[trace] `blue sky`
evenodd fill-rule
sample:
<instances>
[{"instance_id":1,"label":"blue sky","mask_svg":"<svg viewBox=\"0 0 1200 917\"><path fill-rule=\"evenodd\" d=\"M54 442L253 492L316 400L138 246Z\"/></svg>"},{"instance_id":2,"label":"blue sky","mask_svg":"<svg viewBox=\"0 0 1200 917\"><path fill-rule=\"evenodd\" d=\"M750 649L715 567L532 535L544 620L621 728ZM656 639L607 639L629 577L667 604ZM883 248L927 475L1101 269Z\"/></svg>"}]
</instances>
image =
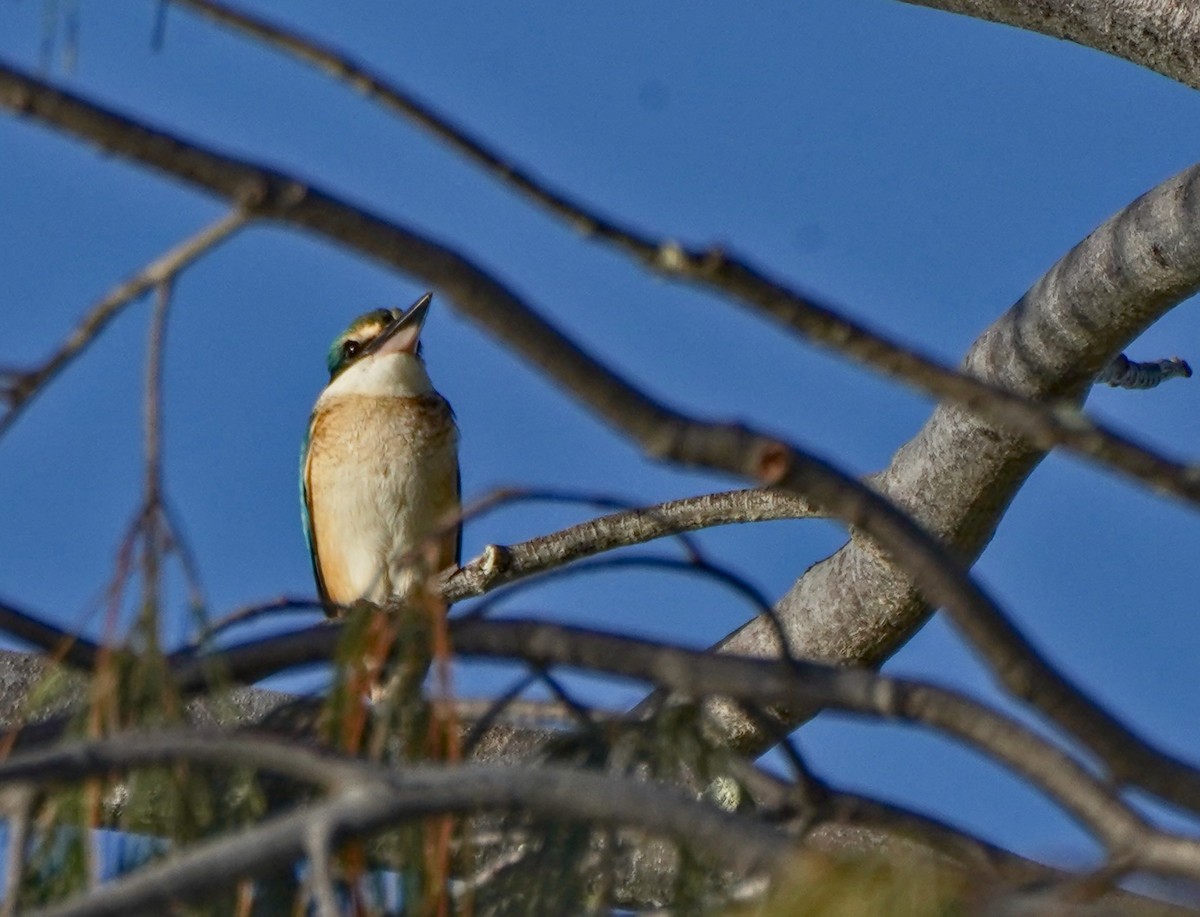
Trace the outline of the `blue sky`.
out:
<instances>
[{"instance_id":1,"label":"blue sky","mask_svg":"<svg viewBox=\"0 0 1200 917\"><path fill-rule=\"evenodd\" d=\"M620 4L324 3L295 0L252 7L346 49L580 199L659 236L725 244L868 324L952 361L1047 268L1109 214L1194 161L1200 130L1192 91L1130 65L1069 44L892 2ZM930 413L929 402L798 343L715 297L649 278L616 253L581 240L412 129L309 70L172 10L162 51L150 47L157 3L78 3L79 33L73 66L63 35L47 58L42 4L0 0L0 55L105 103L223 149L296 172L455 246L502 277L559 325L651 392L697 415L740 418L789 437L861 474L880 468ZM313 589L297 511L295 460L330 339L363 309L412 302L425 286L290 230L256 226L187 273L176 288L166 368L166 485L198 555L212 611ZM1193 513L1074 461L1046 460L1017 498L977 571L1039 647L1098 697L1163 745L1199 761ZM96 634L95 608L140 489L140 402L148 306L134 306L0 439L0 596ZM0 365L29 364L51 351L90 304L119 280L222 213L220 203L13 117L0 118ZM431 372L461 420L464 487L470 497L502 484L585 489L648 503L732 485L730 481L654 465L436 299L425 340ZM974 757L926 734L824 717L800 733L801 747L828 779L927 809L1026 853L1077 863L1093 855L1088 841L1039 797ZM512 609L707 645L742 622L747 607L710 585L660 574L618 572L548 586L515 599ZM773 596L844 539L835 525L806 521L706 532L703 545ZM1178 457L1198 454L1197 383L1177 382L1150 393L1095 392L1094 413ZM987 677L937 619L886 667L992 696ZM464 551L530 537L584 517L580 508L542 507L508 510L468 526ZM1185 303L1129 348L1133 358L1200 357L1195 309ZM493 682L469 671L459 681L465 693Z\"/></svg>"}]
</instances>

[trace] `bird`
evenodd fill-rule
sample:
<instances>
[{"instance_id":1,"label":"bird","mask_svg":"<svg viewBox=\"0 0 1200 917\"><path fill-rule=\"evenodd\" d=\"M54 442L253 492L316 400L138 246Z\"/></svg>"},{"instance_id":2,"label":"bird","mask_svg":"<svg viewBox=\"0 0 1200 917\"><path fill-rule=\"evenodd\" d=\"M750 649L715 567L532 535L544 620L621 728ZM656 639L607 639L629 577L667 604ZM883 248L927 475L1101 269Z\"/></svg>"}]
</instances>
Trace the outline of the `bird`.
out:
<instances>
[{"instance_id":1,"label":"bird","mask_svg":"<svg viewBox=\"0 0 1200 917\"><path fill-rule=\"evenodd\" d=\"M459 440L455 416L448 402L434 388L422 359L420 336L433 296L428 292L407 309L377 309L358 316L333 342L327 357L329 381L315 402L301 454L300 477L303 524L319 596L329 616L336 617L362 599L379 606L393 599L416 600L429 577L459 564L461 552Z\"/></svg>"}]
</instances>

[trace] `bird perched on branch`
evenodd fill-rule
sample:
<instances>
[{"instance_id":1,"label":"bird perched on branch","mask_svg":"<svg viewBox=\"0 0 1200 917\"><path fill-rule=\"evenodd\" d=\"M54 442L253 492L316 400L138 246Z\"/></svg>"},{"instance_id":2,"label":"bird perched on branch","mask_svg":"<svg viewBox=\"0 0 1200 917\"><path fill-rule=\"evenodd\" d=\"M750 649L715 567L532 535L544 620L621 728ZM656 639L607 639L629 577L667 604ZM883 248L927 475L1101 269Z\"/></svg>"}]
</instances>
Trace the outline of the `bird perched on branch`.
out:
<instances>
[{"instance_id":1,"label":"bird perched on branch","mask_svg":"<svg viewBox=\"0 0 1200 917\"><path fill-rule=\"evenodd\" d=\"M412 599L429 577L459 562L462 529L454 518L459 509L460 495L456 424L449 403L433 388L420 353L420 335L432 297L428 292L407 310L379 309L360 316L334 341L328 355L329 382L315 404L301 458L302 516L319 594L331 615L361 599L378 604L391 598Z\"/></svg>"}]
</instances>

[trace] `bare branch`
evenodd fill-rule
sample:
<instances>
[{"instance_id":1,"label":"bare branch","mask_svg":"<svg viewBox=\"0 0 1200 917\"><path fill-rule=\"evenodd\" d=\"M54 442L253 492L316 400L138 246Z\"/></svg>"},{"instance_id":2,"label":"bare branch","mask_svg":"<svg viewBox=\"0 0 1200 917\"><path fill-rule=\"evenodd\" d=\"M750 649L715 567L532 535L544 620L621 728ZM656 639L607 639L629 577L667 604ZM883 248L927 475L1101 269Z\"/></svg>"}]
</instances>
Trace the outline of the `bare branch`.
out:
<instances>
[{"instance_id":1,"label":"bare branch","mask_svg":"<svg viewBox=\"0 0 1200 917\"><path fill-rule=\"evenodd\" d=\"M1172 378L1180 377L1189 378L1193 375L1190 365L1185 361L1177 357L1151 362L1133 362L1123 355L1118 355L1095 380L1113 387L1132 389L1146 389L1155 387Z\"/></svg>"},{"instance_id":2,"label":"bare branch","mask_svg":"<svg viewBox=\"0 0 1200 917\"><path fill-rule=\"evenodd\" d=\"M973 378L889 340L803 294L766 277L761 271L719 249L688 250L674 241L651 238L583 206L494 151L405 90L317 42L214 0L175 0L180 4L296 57L344 81L389 110L414 121L501 182L506 183L590 237L601 239L632 255L652 271L728 292L788 329L935 396L962 405L985 419L1024 435L1042 449L1063 446L1161 487L1164 480L1169 490L1185 470L1091 420L1068 403L1046 407ZM1200 482L1190 481L1190 494L1179 494L1194 502L1200 494ZM1174 372L1160 380L1191 373Z\"/></svg>"},{"instance_id":3,"label":"bare branch","mask_svg":"<svg viewBox=\"0 0 1200 917\"><path fill-rule=\"evenodd\" d=\"M159 646L159 613L161 609L160 576L161 559L164 543L162 503L163 489L162 454L162 380L165 344L166 323L171 301L172 283L166 280L157 285L148 338L143 416L144 426L144 477L140 527L142 547L142 600L138 621L142 639L157 650Z\"/></svg>"},{"instance_id":4,"label":"bare branch","mask_svg":"<svg viewBox=\"0 0 1200 917\"><path fill-rule=\"evenodd\" d=\"M1014 881L1061 879L1069 875L1016 855L944 822L894 804L859 794L836 790L819 780L819 799L813 799L813 793L806 791L803 800L797 802L799 785L787 782L748 762L734 761L733 774L753 797L757 805L769 812L775 810L785 815L798 809L812 822L805 836L810 836L822 826L854 826L873 830L886 837L906 839L950 858L976 875ZM811 773L807 779L817 780Z\"/></svg>"},{"instance_id":5,"label":"bare branch","mask_svg":"<svg viewBox=\"0 0 1200 917\"><path fill-rule=\"evenodd\" d=\"M73 667L86 670L94 669L100 646L78 635L56 627L6 602L0 602L0 631L43 651L52 658Z\"/></svg>"},{"instance_id":6,"label":"bare branch","mask_svg":"<svg viewBox=\"0 0 1200 917\"><path fill-rule=\"evenodd\" d=\"M1011 0L903 0L912 4L961 14L1063 39L1125 59L1194 88L1200 88L1200 10L1188 3L1176 0Z\"/></svg>"},{"instance_id":7,"label":"bare branch","mask_svg":"<svg viewBox=\"0 0 1200 917\"><path fill-rule=\"evenodd\" d=\"M38 786L47 786L80 780L110 771L188 760L215 765L245 766L286 776L334 792L358 785L364 778L359 763L331 755L323 755L295 744L246 734L234 735L209 729L195 729L122 734L94 742L76 742L47 749L23 751L0 763L0 783L25 782Z\"/></svg>"},{"instance_id":8,"label":"bare branch","mask_svg":"<svg viewBox=\"0 0 1200 917\"><path fill-rule=\"evenodd\" d=\"M404 228L346 204L283 173L227 157L148 128L52 87L15 69L0 65L0 104L75 133L111 151L140 160L226 196L264 215L303 225L446 289L465 314L575 392L567 376L593 384L596 363L474 264ZM934 394L955 401L1027 437L1043 448L1062 445L1191 502L1200 502L1200 476L1187 467L1158 455L1090 421L1071 404L1047 408L951 369L880 337L718 249L686 250L676 242L652 240L588 215L594 234L625 248L657 272L721 289L799 333ZM646 412L660 407L610 371L605 370L613 405L633 400ZM1079 376L1092 379L1114 354L1109 354L1100 365L1079 367ZM1200 276L1190 276L1190 292L1200 286ZM553 346L569 348L556 360ZM496 322L501 316L514 327L506 328ZM363 233L369 226L375 238Z\"/></svg>"},{"instance_id":9,"label":"bare branch","mask_svg":"<svg viewBox=\"0 0 1200 917\"><path fill-rule=\"evenodd\" d=\"M202 617L205 611L206 602L198 564L193 549L182 528L182 521L174 509L172 503L163 495L160 502L164 523L166 540L164 548L178 559L187 587L190 608L196 616Z\"/></svg>"},{"instance_id":10,"label":"bare branch","mask_svg":"<svg viewBox=\"0 0 1200 917\"><path fill-rule=\"evenodd\" d=\"M246 224L251 216L242 210L234 210L198 233L178 244L112 290L89 311L56 352L34 370L6 373L13 380L6 385L7 411L0 416L0 437L4 434L36 394L94 341L109 323L128 305L152 289L175 278L181 272Z\"/></svg>"},{"instance_id":11,"label":"bare branch","mask_svg":"<svg viewBox=\"0 0 1200 917\"><path fill-rule=\"evenodd\" d=\"M516 545L504 546L489 545L481 555L452 574L444 585L442 595L449 604L486 593L504 584L537 574L592 555L676 534L722 525L786 519L810 518L818 515L802 497L782 491L769 489L749 489L702 495L606 515Z\"/></svg>"},{"instance_id":12,"label":"bare branch","mask_svg":"<svg viewBox=\"0 0 1200 917\"><path fill-rule=\"evenodd\" d=\"M511 159L492 150L480 139L435 110L412 93L316 40L215 0L171 0L175 4L249 36L267 46L284 52L342 81L392 113L406 118L428 131L455 151L500 182L506 184L559 218L584 235L619 243L633 234L583 207Z\"/></svg>"},{"instance_id":13,"label":"bare branch","mask_svg":"<svg viewBox=\"0 0 1200 917\"><path fill-rule=\"evenodd\" d=\"M202 646L210 639L220 633L268 616L287 613L308 612L319 614L323 612L323 606L319 598L311 597L284 595L272 600L256 602L240 606L209 623L193 640L196 647Z\"/></svg>"},{"instance_id":14,"label":"bare branch","mask_svg":"<svg viewBox=\"0 0 1200 917\"><path fill-rule=\"evenodd\" d=\"M803 498L778 489L758 488L707 494L609 514L513 545L487 545L478 557L451 573L441 585L441 598L449 604L492 592L502 586L544 573L593 555L658 539L716 526L774 520L812 518L818 515ZM276 600L241 607L220 619L202 633L198 643L202 643L214 634L273 613L309 610L319 612L321 603L304 597L282 597ZM701 563L701 568L723 580L730 575L711 564ZM751 596L749 588L730 577L730 584ZM754 594L754 602L762 604L762 597ZM689 554L698 549L688 544ZM0 632L5 628L0 616Z\"/></svg>"},{"instance_id":15,"label":"bare branch","mask_svg":"<svg viewBox=\"0 0 1200 917\"><path fill-rule=\"evenodd\" d=\"M1045 661L962 571L946 560L939 547L911 521L873 493L813 458L796 455L797 464L784 472L781 480L829 505L836 515L887 544L929 593L941 596L958 625L994 668L1003 683L1019 696L1033 703L1099 754L1117 779L1137 784L1187 807L1200 805L1200 774L1186 764L1157 751L1092 702ZM319 628L252 644L221 654L230 676L258 679L278 670L281 660L291 665L327 659L332 646L330 628ZM774 447L774 460L786 465L794 455L777 442L760 445L748 431L715 427L715 444L729 449L729 455L764 453ZM189 685L197 677L207 677L204 663L192 663L176 670L182 685ZM717 461L729 461L707 439L695 438L701 449ZM466 621L452 624L457 648L462 651L461 634L471 626ZM751 437L752 446L743 446L743 437Z\"/></svg>"},{"instance_id":16,"label":"bare branch","mask_svg":"<svg viewBox=\"0 0 1200 917\"><path fill-rule=\"evenodd\" d=\"M156 285L155 305L152 314L148 338L146 375L144 397L144 458L145 462L143 496L144 506L157 509L161 501L162 489L162 409L163 365L167 316L170 308L172 292L172 281L168 279Z\"/></svg>"},{"instance_id":17,"label":"bare branch","mask_svg":"<svg viewBox=\"0 0 1200 917\"><path fill-rule=\"evenodd\" d=\"M1200 271L1200 168L1192 168L1162 183L1102 225L1061 259L1028 293L974 344L964 363L969 372L997 385L1037 398L1078 396L1122 344L1193 290ZM971 560L984 548L1013 496L1043 456L1040 450L951 406L940 405L920 433L897 453L888 469L874 479L880 491L908 509L962 559ZM792 646L803 656L875 664L890 655L929 613L929 607L895 562L871 545L856 539L830 558L810 568L778 605L792 632ZM723 648L738 653L769 654L775 643L766 621L748 624L722 643ZM763 748L764 739L751 725L730 720L736 738L749 748ZM796 710L792 723L801 722L805 712Z\"/></svg>"}]
</instances>

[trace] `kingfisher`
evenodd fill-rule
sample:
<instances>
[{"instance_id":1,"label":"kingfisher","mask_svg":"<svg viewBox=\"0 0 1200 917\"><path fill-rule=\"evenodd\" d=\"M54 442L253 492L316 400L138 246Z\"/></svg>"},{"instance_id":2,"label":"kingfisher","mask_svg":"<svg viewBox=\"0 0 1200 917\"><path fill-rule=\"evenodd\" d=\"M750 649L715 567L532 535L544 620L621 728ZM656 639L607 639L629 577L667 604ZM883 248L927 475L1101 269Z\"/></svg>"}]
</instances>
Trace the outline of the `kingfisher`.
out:
<instances>
[{"instance_id":1,"label":"kingfisher","mask_svg":"<svg viewBox=\"0 0 1200 917\"><path fill-rule=\"evenodd\" d=\"M421 355L420 336L433 295L428 292L408 309L378 309L359 316L334 341L326 358L330 379L314 405L301 457L302 514L318 592L330 616L362 599L378 604L393 598L414 599L430 576L458 564L461 551L461 525L456 522L460 504L460 478L457 454L458 434L451 406L433 387Z\"/></svg>"}]
</instances>

